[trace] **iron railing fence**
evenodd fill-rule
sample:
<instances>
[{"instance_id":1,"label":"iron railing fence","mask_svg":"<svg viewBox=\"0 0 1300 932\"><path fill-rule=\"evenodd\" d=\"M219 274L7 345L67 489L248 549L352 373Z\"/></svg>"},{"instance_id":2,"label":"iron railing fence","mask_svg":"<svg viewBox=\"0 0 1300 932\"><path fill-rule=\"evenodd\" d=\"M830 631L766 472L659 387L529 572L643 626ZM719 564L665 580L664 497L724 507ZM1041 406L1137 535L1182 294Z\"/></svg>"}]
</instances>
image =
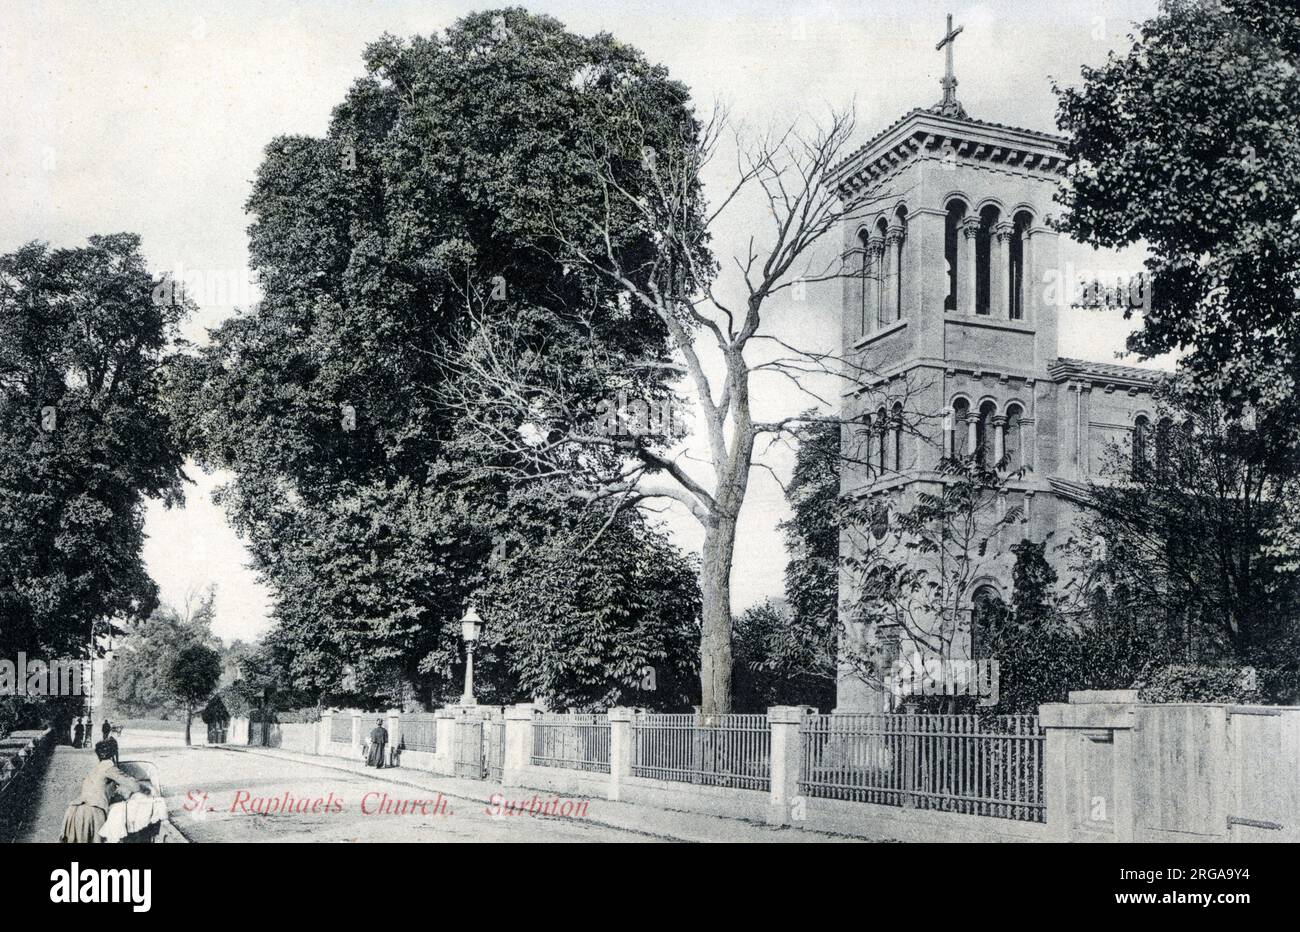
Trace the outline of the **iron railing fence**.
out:
<instances>
[{"instance_id":1,"label":"iron railing fence","mask_svg":"<svg viewBox=\"0 0 1300 932\"><path fill-rule=\"evenodd\" d=\"M400 747L406 750L421 752L437 753L437 720L434 713L422 712L404 712L399 715L400 729Z\"/></svg>"},{"instance_id":2,"label":"iron railing fence","mask_svg":"<svg viewBox=\"0 0 1300 932\"><path fill-rule=\"evenodd\" d=\"M1036 715L974 715L850 714L808 715L801 728L802 760L800 791L807 796L1041 822L1045 820L1044 771L1045 736Z\"/></svg>"},{"instance_id":3,"label":"iron railing fence","mask_svg":"<svg viewBox=\"0 0 1300 932\"><path fill-rule=\"evenodd\" d=\"M532 723L533 744L530 760L533 765L591 772L610 773L610 724L607 714L570 712L566 713L547 713L537 716Z\"/></svg>"},{"instance_id":4,"label":"iron railing fence","mask_svg":"<svg viewBox=\"0 0 1300 932\"><path fill-rule=\"evenodd\" d=\"M639 713L634 720L633 776L701 785L758 790L770 790L771 750L771 732L766 714L735 714L719 715Z\"/></svg>"}]
</instances>

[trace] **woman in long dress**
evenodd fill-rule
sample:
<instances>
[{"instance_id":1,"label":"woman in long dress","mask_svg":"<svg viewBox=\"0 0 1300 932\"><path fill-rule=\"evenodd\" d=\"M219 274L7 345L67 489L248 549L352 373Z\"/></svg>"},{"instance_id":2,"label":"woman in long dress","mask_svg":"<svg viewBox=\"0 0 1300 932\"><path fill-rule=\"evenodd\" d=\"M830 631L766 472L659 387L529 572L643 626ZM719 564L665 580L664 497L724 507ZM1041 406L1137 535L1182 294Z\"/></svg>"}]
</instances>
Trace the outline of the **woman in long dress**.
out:
<instances>
[{"instance_id":1,"label":"woman in long dress","mask_svg":"<svg viewBox=\"0 0 1300 932\"><path fill-rule=\"evenodd\" d=\"M98 833L107 818L112 791L115 786L125 797L142 789L139 782L119 769L113 761L114 747L105 741L99 741L94 747L98 762L83 781L79 798L66 809L60 841L74 843L98 843L102 841Z\"/></svg>"},{"instance_id":2,"label":"woman in long dress","mask_svg":"<svg viewBox=\"0 0 1300 932\"><path fill-rule=\"evenodd\" d=\"M388 734L381 720L377 720L376 727L370 732L366 765L373 767L380 768L384 766L386 746L388 742Z\"/></svg>"}]
</instances>

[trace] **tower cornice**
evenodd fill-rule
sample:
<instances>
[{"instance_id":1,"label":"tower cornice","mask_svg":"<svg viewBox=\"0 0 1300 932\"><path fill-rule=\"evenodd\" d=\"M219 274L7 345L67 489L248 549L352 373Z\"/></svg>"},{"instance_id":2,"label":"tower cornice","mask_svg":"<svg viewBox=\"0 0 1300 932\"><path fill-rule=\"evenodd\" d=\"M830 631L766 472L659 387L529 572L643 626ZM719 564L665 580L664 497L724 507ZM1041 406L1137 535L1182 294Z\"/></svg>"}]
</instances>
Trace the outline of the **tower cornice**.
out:
<instances>
[{"instance_id":1,"label":"tower cornice","mask_svg":"<svg viewBox=\"0 0 1300 932\"><path fill-rule=\"evenodd\" d=\"M1064 176L1066 163L1066 138L1057 135L978 120L955 118L918 107L878 134L832 169L831 177L842 195L866 190L904 163L920 158L941 158L985 163L1056 177Z\"/></svg>"}]
</instances>

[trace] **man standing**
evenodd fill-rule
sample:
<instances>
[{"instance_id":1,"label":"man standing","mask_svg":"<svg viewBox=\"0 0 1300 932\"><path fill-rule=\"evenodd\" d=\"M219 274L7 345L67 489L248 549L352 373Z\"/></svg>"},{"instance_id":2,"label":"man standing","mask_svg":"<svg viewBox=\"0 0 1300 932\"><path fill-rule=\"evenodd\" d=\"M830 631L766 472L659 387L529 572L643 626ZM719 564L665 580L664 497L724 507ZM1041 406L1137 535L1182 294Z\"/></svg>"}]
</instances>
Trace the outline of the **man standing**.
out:
<instances>
[{"instance_id":1,"label":"man standing","mask_svg":"<svg viewBox=\"0 0 1300 932\"><path fill-rule=\"evenodd\" d=\"M388 742L388 734L383 725L382 719L376 721L376 726L371 732L369 738L369 747L366 765L378 768L384 767L386 746Z\"/></svg>"},{"instance_id":2,"label":"man standing","mask_svg":"<svg viewBox=\"0 0 1300 932\"><path fill-rule=\"evenodd\" d=\"M72 735L72 747L79 748L83 747L85 734L85 727L82 719L79 715L75 720Z\"/></svg>"},{"instance_id":3,"label":"man standing","mask_svg":"<svg viewBox=\"0 0 1300 932\"><path fill-rule=\"evenodd\" d=\"M111 759L114 765L120 765L118 744L115 738L111 737L111 725L106 719L102 725L102 743L111 749Z\"/></svg>"}]
</instances>

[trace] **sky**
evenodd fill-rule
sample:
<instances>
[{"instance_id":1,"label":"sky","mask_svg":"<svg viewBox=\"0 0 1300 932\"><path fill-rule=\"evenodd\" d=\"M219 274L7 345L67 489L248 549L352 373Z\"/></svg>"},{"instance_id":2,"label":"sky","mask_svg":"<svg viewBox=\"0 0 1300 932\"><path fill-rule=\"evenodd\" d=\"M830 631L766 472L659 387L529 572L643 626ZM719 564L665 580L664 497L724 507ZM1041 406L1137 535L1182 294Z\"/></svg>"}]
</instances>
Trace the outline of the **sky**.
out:
<instances>
[{"instance_id":1,"label":"sky","mask_svg":"<svg viewBox=\"0 0 1300 932\"><path fill-rule=\"evenodd\" d=\"M279 134L324 134L331 110L362 72L360 51L380 34L427 35L492 4L395 0L211 2L75 2L2 0L0 15L0 253L34 239L74 247L95 233L138 232L150 267L195 278L201 311L185 325L188 339L203 340L207 329L258 297L248 282L245 201L266 144ZM608 32L638 48L688 86L701 109L723 101L739 124L756 130L811 118L852 102L858 118L857 145L910 109L939 98L944 55L934 50L950 11L963 30L955 45L959 97L971 117L1051 132L1055 107L1050 80L1076 84L1081 64L1101 64L1111 49L1124 49L1133 23L1154 15L1157 2L988 3L862 0L829 3L548 0L517 4L558 19L578 34ZM148 508L145 560L166 601L180 603L191 590L217 585L215 632L226 640L255 638L267 629L270 596L247 567L248 554L209 496L223 478L194 468L184 509ZM758 469L742 514L733 578L733 606L738 610L781 592L786 557L776 525L787 513L780 484L768 470ZM1134 322L1093 312L1065 311L1060 324L1061 355L1113 360ZM830 348L838 338L838 296L830 285L809 287L806 301L775 309L776 332ZM762 378L754 389L756 414L765 419L796 412L809 404L781 382ZM714 244L723 257L741 253L756 223L745 204L718 229ZM1079 246L1063 251L1063 260L1083 269L1135 271L1134 256L1096 256ZM670 511L663 520L682 548L697 549L703 534L687 515ZM788 477L793 456L777 448L764 459L778 477Z\"/></svg>"}]
</instances>

